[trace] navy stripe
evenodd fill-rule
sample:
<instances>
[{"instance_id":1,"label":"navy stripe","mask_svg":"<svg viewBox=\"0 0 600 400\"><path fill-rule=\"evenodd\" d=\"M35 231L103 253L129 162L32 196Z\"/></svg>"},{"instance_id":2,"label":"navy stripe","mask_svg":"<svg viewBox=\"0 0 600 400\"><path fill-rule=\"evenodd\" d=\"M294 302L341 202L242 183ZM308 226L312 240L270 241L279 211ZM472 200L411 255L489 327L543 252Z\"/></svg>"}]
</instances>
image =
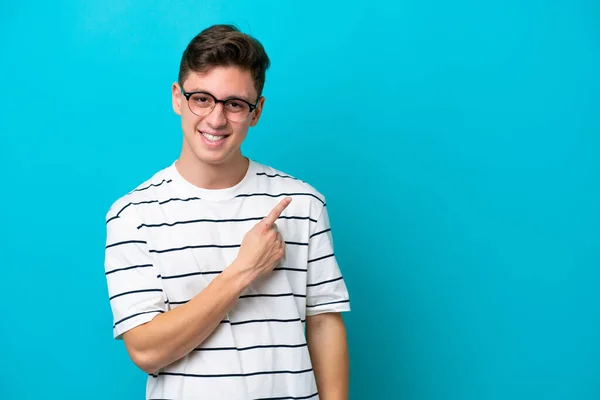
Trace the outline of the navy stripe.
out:
<instances>
[{"instance_id":1,"label":"navy stripe","mask_svg":"<svg viewBox=\"0 0 600 400\"><path fill-rule=\"evenodd\" d=\"M274 268L273 271L283 270L290 271L303 272L307 272L307 269L296 268L280 267L276 267L278 268Z\"/></svg>"},{"instance_id":2,"label":"navy stripe","mask_svg":"<svg viewBox=\"0 0 600 400\"><path fill-rule=\"evenodd\" d=\"M161 249L162 250L152 249L148 251L151 253L164 253L185 250L189 249L210 248L237 248L241 247L241 244L220 245L214 244L208 244L204 245L193 245L185 246L177 248ZM286 241L285 244L289 245L308 246L308 243L296 242Z\"/></svg>"},{"instance_id":3,"label":"navy stripe","mask_svg":"<svg viewBox=\"0 0 600 400\"><path fill-rule=\"evenodd\" d=\"M108 275L116 272L134 269L139 268L145 268L154 266L151 264L145 264L143 265L135 265L133 266L116 269L106 272L105 271L105 275Z\"/></svg>"},{"instance_id":4,"label":"navy stripe","mask_svg":"<svg viewBox=\"0 0 600 400\"><path fill-rule=\"evenodd\" d=\"M330 227L329 229L326 229L322 231L312 234L309 238L309 239L324 233L331 231Z\"/></svg>"},{"instance_id":5,"label":"navy stripe","mask_svg":"<svg viewBox=\"0 0 600 400\"><path fill-rule=\"evenodd\" d=\"M193 351L244 351L257 349L274 348L297 348L306 347L308 343L302 343L304 344L288 345L280 344L282 345L259 345L237 348L239 347L231 347L209 348L197 348Z\"/></svg>"},{"instance_id":6,"label":"navy stripe","mask_svg":"<svg viewBox=\"0 0 600 400\"><path fill-rule=\"evenodd\" d=\"M216 275L221 273L223 271L217 270L212 271L197 271L176 275L166 276L162 276L162 280L163 279L175 279L193 276L202 275ZM273 269L273 271L286 271L303 272L307 272L307 269L295 268L282 267L278 267ZM160 278L161 276L159 275L156 277Z\"/></svg>"},{"instance_id":7,"label":"navy stripe","mask_svg":"<svg viewBox=\"0 0 600 400\"><path fill-rule=\"evenodd\" d=\"M341 275L340 277L333 279L325 281L324 281L318 283L310 284L305 285L308 287L313 287L321 285L328 283L335 282L343 279L343 277Z\"/></svg>"},{"instance_id":8,"label":"navy stripe","mask_svg":"<svg viewBox=\"0 0 600 400\"><path fill-rule=\"evenodd\" d=\"M260 193L238 194L236 197L245 197L264 196L271 197L275 198L285 196L309 196L313 197L318 200L325 206L325 202L317 196L311 193L306 193L298 192L296 193L280 193L278 194Z\"/></svg>"},{"instance_id":9,"label":"navy stripe","mask_svg":"<svg viewBox=\"0 0 600 400\"><path fill-rule=\"evenodd\" d=\"M340 300L342 301L337 301L324 303L313 305L308 305L305 307L310 308L311 308L328 305L334 304L349 303L349 300Z\"/></svg>"},{"instance_id":10,"label":"navy stripe","mask_svg":"<svg viewBox=\"0 0 600 400\"><path fill-rule=\"evenodd\" d=\"M237 222L260 221L266 217L247 217L249 218L231 219L202 219L190 220L178 221L171 223L147 224L141 224L136 228L140 229L144 227L150 228L166 226L170 227L183 224L199 223L203 222L220 223L233 222ZM315 223L317 222L317 220L309 217L293 216L279 216L279 219L302 220L308 220Z\"/></svg>"},{"instance_id":11,"label":"navy stripe","mask_svg":"<svg viewBox=\"0 0 600 400\"><path fill-rule=\"evenodd\" d=\"M211 245L194 245L186 246L178 248L162 249L163 250L152 249L148 251L151 253L162 253L171 252L189 249L208 248L236 248L241 246L239 244L233 245L217 245L213 244Z\"/></svg>"},{"instance_id":12,"label":"navy stripe","mask_svg":"<svg viewBox=\"0 0 600 400\"><path fill-rule=\"evenodd\" d=\"M137 202L133 202L129 203L122 208L116 215L110 218L106 221L107 224L113 220L119 218L120 218L120 214L127 208L132 205L137 205L146 204L157 203L161 205L168 203L172 201L180 201L185 202L195 200L201 200L201 198L196 197L192 197L190 198L184 198L186 199L178 198L172 198L165 200L161 201L157 200L153 200Z\"/></svg>"},{"instance_id":13,"label":"navy stripe","mask_svg":"<svg viewBox=\"0 0 600 400\"><path fill-rule=\"evenodd\" d=\"M154 311L149 311L137 313L124 318L118 321L113 325L113 329L118 325L123 322L130 319L140 315L152 313L164 313L164 311L160 310L152 310Z\"/></svg>"},{"instance_id":14,"label":"navy stripe","mask_svg":"<svg viewBox=\"0 0 600 400\"><path fill-rule=\"evenodd\" d=\"M279 294L255 294L243 295L239 297L240 299L245 298L266 297L291 297L289 296L305 298L307 296L305 295L290 293L281 293Z\"/></svg>"},{"instance_id":15,"label":"navy stripe","mask_svg":"<svg viewBox=\"0 0 600 400\"><path fill-rule=\"evenodd\" d=\"M315 393L307 396L297 397L287 396L289 397L277 397L263 398L258 398L253 400L305 400L310 399L318 395L318 392Z\"/></svg>"},{"instance_id":16,"label":"navy stripe","mask_svg":"<svg viewBox=\"0 0 600 400\"><path fill-rule=\"evenodd\" d=\"M247 373L223 374L192 374L173 372L160 372L155 375L150 376L156 377L160 375L179 376L187 377L208 378L216 378L239 377L245 377L261 375L291 374L300 374L310 372L312 371L312 368L308 369L295 371L291 370L269 371L262 371Z\"/></svg>"},{"instance_id":17,"label":"navy stripe","mask_svg":"<svg viewBox=\"0 0 600 400\"><path fill-rule=\"evenodd\" d=\"M294 296L292 297L306 298L306 295L290 293L281 293L279 294L257 294L243 295L239 297L239 299L252 298L258 298L263 297L268 298L289 297ZM191 300L179 301L171 301L167 300L164 304L179 305L185 304Z\"/></svg>"},{"instance_id":18,"label":"navy stripe","mask_svg":"<svg viewBox=\"0 0 600 400\"><path fill-rule=\"evenodd\" d=\"M137 290L126 292L120 293L113 296L109 298L109 300L113 300L113 299L126 295L139 293L154 292L162 292L162 289L140 289L142 290Z\"/></svg>"},{"instance_id":19,"label":"navy stripe","mask_svg":"<svg viewBox=\"0 0 600 400\"><path fill-rule=\"evenodd\" d=\"M315 262L324 259L329 258L334 256L334 253L331 254L317 258L313 259L307 261L307 263Z\"/></svg>"},{"instance_id":20,"label":"navy stripe","mask_svg":"<svg viewBox=\"0 0 600 400\"><path fill-rule=\"evenodd\" d=\"M161 201L157 200L150 200L146 201L134 202L129 203L119 210L116 215L106 220L107 224L115 219L120 218L120 214L131 205L138 205L156 203L163 205L172 201L180 201L185 202L189 201L202 200L201 198L197 197L193 197L189 198L172 198L165 200ZM314 197L322 203L324 207L326 206L325 202L321 199L313 194L309 193L282 193L273 195L266 193L255 193L253 194L241 194L235 197L269 196L270 197L292 196L301 195ZM311 218L307 218L313 222L318 222ZM287 218L282 216L281 216L278 218Z\"/></svg>"},{"instance_id":21,"label":"navy stripe","mask_svg":"<svg viewBox=\"0 0 600 400\"><path fill-rule=\"evenodd\" d=\"M146 190L152 187L158 187L162 185L164 183L171 183L172 181L171 179L167 180L165 180L163 179L160 183L156 184L149 184L148 186L141 188L133 190L133 192L137 192L141 191Z\"/></svg>"},{"instance_id":22,"label":"navy stripe","mask_svg":"<svg viewBox=\"0 0 600 400\"><path fill-rule=\"evenodd\" d=\"M278 322L279 323L301 322L305 322L298 318L294 318L296 319L261 319L251 320L239 321L233 322L229 320L225 320L221 321L221 323L226 324L236 325L240 325L252 323Z\"/></svg>"},{"instance_id":23,"label":"navy stripe","mask_svg":"<svg viewBox=\"0 0 600 400\"><path fill-rule=\"evenodd\" d=\"M264 172L260 172L262 173L256 173L256 175L261 176L265 176L271 178L279 177L282 178L287 178L295 180L299 180L299 179L288 175L284 175L276 174L270 175Z\"/></svg>"},{"instance_id":24,"label":"navy stripe","mask_svg":"<svg viewBox=\"0 0 600 400\"><path fill-rule=\"evenodd\" d=\"M172 201L180 201L185 202L197 200L202 200L201 198L197 197L192 197L188 198L171 198L166 200L160 201L158 201L159 205L163 205Z\"/></svg>"},{"instance_id":25,"label":"navy stripe","mask_svg":"<svg viewBox=\"0 0 600 400\"><path fill-rule=\"evenodd\" d=\"M125 241L114 243L111 244L106 246L106 249L126 244L136 244L134 243L143 244L147 244L147 242L146 241L138 240L128 240L130 241Z\"/></svg>"},{"instance_id":26,"label":"navy stripe","mask_svg":"<svg viewBox=\"0 0 600 400\"><path fill-rule=\"evenodd\" d=\"M223 271L194 271L196 272L192 272L178 275L165 276L161 276L163 280L174 279L192 276L201 275L206 275L219 274Z\"/></svg>"}]
</instances>

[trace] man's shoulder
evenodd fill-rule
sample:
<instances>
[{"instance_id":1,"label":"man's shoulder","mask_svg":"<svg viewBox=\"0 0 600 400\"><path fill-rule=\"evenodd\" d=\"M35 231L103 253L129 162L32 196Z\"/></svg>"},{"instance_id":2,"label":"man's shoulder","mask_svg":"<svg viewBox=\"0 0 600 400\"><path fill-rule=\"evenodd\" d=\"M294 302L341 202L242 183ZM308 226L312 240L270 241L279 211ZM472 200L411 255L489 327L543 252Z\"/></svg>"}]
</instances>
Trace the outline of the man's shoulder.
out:
<instances>
[{"instance_id":1,"label":"man's shoulder","mask_svg":"<svg viewBox=\"0 0 600 400\"><path fill-rule=\"evenodd\" d=\"M325 195L310 183L296 176L266 164L257 163L257 170L256 175L263 180L263 183L270 186L273 191L292 194L307 194L324 204L325 202Z\"/></svg>"},{"instance_id":2,"label":"man's shoulder","mask_svg":"<svg viewBox=\"0 0 600 400\"><path fill-rule=\"evenodd\" d=\"M168 166L155 172L147 179L138 184L133 189L114 200L106 214L106 220L109 221L112 219L120 217L124 210L133 205L140 204L147 202L157 202L161 198L160 194L168 190L169 186L172 182L171 171L172 166Z\"/></svg>"}]
</instances>

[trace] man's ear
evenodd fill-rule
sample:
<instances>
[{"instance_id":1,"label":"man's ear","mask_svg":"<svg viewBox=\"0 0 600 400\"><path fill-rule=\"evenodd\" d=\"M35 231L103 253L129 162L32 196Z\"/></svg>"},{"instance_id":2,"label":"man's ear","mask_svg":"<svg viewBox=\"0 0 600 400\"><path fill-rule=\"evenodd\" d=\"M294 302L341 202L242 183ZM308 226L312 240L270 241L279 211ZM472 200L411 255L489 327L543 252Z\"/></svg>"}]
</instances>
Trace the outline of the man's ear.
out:
<instances>
[{"instance_id":1,"label":"man's ear","mask_svg":"<svg viewBox=\"0 0 600 400\"><path fill-rule=\"evenodd\" d=\"M175 113L181 116L182 114L181 104L182 100L181 88L177 82L174 82L172 86L172 106Z\"/></svg>"},{"instance_id":2,"label":"man's ear","mask_svg":"<svg viewBox=\"0 0 600 400\"><path fill-rule=\"evenodd\" d=\"M254 110L252 119L250 123L250 126L254 126L257 124L262 113L263 107L264 107L265 97L261 96L257 103L257 107Z\"/></svg>"}]
</instances>

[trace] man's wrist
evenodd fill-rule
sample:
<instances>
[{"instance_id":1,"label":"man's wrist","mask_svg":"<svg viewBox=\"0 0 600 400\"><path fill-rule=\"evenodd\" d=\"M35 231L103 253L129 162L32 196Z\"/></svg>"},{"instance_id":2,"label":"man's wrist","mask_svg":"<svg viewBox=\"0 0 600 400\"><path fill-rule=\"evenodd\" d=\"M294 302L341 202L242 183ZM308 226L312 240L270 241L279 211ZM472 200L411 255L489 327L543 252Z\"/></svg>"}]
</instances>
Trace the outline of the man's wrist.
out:
<instances>
[{"instance_id":1,"label":"man's wrist","mask_svg":"<svg viewBox=\"0 0 600 400\"><path fill-rule=\"evenodd\" d=\"M224 279L231 285L232 285L235 291L239 293L243 292L255 279L253 271L242 264L240 260L236 259L229 267L224 270L222 274Z\"/></svg>"}]
</instances>

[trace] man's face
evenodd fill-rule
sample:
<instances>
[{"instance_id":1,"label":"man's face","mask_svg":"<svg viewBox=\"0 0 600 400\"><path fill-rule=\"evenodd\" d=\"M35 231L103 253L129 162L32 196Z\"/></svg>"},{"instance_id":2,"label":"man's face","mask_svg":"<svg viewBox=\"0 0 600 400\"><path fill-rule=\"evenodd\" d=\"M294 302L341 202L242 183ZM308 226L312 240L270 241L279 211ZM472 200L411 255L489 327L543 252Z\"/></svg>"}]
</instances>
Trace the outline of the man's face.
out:
<instances>
[{"instance_id":1,"label":"man's face","mask_svg":"<svg viewBox=\"0 0 600 400\"><path fill-rule=\"evenodd\" d=\"M216 165L221 165L231 161L241 155L240 147L246 136L249 127L256 125L260 116L264 102L262 97L253 111L231 118L239 103L230 104L216 103L213 109L208 114L199 116L191 111L190 106L197 110L211 98L207 96L196 96L188 101L182 93L179 85L175 82L172 89L172 100L174 111L181 117L184 139L182 152L185 156L192 157L201 162ZM208 93L218 100L225 100L233 98L244 100L253 105L257 103L257 94L252 77L251 72L235 67L215 67L204 73L190 72L183 84L183 91L188 92L195 92L199 91Z\"/></svg>"}]
</instances>

